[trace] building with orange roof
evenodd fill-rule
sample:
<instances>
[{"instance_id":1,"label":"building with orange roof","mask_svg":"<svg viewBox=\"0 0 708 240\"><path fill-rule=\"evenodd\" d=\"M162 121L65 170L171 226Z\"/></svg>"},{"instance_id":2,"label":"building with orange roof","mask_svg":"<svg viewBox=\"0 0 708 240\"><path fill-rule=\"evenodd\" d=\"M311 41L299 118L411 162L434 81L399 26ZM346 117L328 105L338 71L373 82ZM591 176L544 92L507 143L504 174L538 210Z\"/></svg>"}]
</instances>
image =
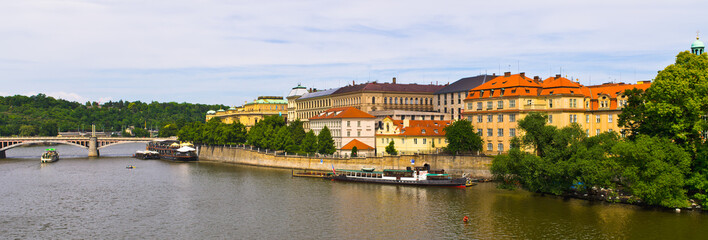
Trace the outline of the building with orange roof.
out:
<instances>
[{"instance_id":1,"label":"building with orange roof","mask_svg":"<svg viewBox=\"0 0 708 240\"><path fill-rule=\"evenodd\" d=\"M576 82L558 75L542 80L538 77L530 78L523 73L513 75L508 72L501 76L497 77L471 90L465 100L466 106L463 114L471 122L485 142L483 148L485 154L496 154L508 150L510 140L519 134L516 121L523 118L530 112L542 112L548 115L548 124L561 128L574 123L580 124L588 136L594 136L603 132L616 131L624 135L622 129L617 126L618 115L627 101L624 91L635 88L646 90L650 86L650 82L643 81L636 84L610 83L594 86L584 86Z\"/></svg>"},{"instance_id":2,"label":"building with orange roof","mask_svg":"<svg viewBox=\"0 0 708 240\"><path fill-rule=\"evenodd\" d=\"M382 119L382 126L376 131L376 147L378 155L386 155L385 149L393 140L396 150L401 154L428 153L434 152L443 147L447 146L444 128L452 123L448 120L395 120L389 117Z\"/></svg>"},{"instance_id":3,"label":"building with orange roof","mask_svg":"<svg viewBox=\"0 0 708 240\"><path fill-rule=\"evenodd\" d=\"M341 149L342 153L346 155L347 154L351 153L354 147L358 148L357 149L357 157L375 156L375 148L360 141L356 139L353 139L348 143L344 145Z\"/></svg>"},{"instance_id":4,"label":"building with orange roof","mask_svg":"<svg viewBox=\"0 0 708 240\"><path fill-rule=\"evenodd\" d=\"M364 148L366 149L375 147L375 116L362 111L354 107L340 107L328 109L314 116L309 118L310 127L317 136L326 125L329 128L337 150L334 154L342 156L347 156L352 152L350 147L347 152L344 146L352 147L356 145L358 149ZM373 153L365 151L359 154L359 156L365 156ZM361 143L352 143L353 140L356 140ZM363 146L365 145L369 147L367 148Z\"/></svg>"}]
</instances>

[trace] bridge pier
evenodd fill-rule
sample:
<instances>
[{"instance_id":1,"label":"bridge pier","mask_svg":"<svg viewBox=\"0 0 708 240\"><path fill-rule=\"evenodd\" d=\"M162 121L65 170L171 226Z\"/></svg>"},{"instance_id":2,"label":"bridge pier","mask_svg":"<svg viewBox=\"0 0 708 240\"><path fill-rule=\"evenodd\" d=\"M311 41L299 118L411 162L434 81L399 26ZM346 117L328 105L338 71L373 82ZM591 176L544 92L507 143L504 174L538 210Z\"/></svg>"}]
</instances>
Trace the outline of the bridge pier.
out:
<instances>
[{"instance_id":1,"label":"bridge pier","mask_svg":"<svg viewBox=\"0 0 708 240\"><path fill-rule=\"evenodd\" d=\"M97 137L90 137L89 144L89 148L88 157L99 157L99 151L97 145Z\"/></svg>"},{"instance_id":2,"label":"bridge pier","mask_svg":"<svg viewBox=\"0 0 708 240\"><path fill-rule=\"evenodd\" d=\"M0 151L0 159L2 159L6 158L6 156L5 151Z\"/></svg>"}]
</instances>

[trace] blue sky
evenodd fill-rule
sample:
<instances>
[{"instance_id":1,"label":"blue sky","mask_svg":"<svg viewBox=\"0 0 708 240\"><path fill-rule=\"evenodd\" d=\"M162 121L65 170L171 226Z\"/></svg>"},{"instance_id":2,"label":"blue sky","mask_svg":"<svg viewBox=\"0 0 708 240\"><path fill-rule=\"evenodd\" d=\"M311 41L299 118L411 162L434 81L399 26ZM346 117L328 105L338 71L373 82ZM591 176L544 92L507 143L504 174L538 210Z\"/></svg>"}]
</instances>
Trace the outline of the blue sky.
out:
<instances>
[{"instance_id":1,"label":"blue sky","mask_svg":"<svg viewBox=\"0 0 708 240\"><path fill-rule=\"evenodd\" d=\"M575 78L585 85L614 81L631 82L654 79L656 72L673 62L676 53L689 49L698 29L708 33L707 3L698 1L355 1L224 1L42 0L0 1L0 96L41 93L79 102L116 100L167 101L235 105L240 105L261 95L286 95L290 89L300 83L307 87L322 89L369 81L389 82L393 76L401 83L445 83L482 73L519 72L546 77L559 73Z\"/></svg>"}]
</instances>

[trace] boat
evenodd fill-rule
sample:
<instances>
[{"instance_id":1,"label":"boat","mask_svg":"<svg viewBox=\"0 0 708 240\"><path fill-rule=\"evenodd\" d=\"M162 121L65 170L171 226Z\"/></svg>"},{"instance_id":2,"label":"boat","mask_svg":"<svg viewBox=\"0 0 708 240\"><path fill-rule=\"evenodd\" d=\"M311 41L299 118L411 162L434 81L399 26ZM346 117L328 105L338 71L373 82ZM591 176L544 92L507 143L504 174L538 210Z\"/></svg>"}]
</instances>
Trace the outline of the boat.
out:
<instances>
[{"instance_id":1,"label":"boat","mask_svg":"<svg viewBox=\"0 0 708 240\"><path fill-rule=\"evenodd\" d=\"M321 178L330 177L334 174L332 172L326 171L312 171L304 170L306 171L296 172L292 171L292 176L295 177L302 177Z\"/></svg>"},{"instance_id":2,"label":"boat","mask_svg":"<svg viewBox=\"0 0 708 240\"><path fill-rule=\"evenodd\" d=\"M144 150L138 150L133 156L134 158L146 160L151 159L160 159L159 153L156 151Z\"/></svg>"},{"instance_id":3,"label":"boat","mask_svg":"<svg viewBox=\"0 0 708 240\"><path fill-rule=\"evenodd\" d=\"M373 171L373 169L352 170L338 169L334 170L334 176L324 178L329 179L336 181L363 182L369 183L392 184L400 185L429 186L465 187L467 182L467 178L453 178L442 169L431 169L426 163L423 167L416 167L412 169L408 166L405 170L391 169L385 169L382 171Z\"/></svg>"},{"instance_id":4,"label":"boat","mask_svg":"<svg viewBox=\"0 0 708 240\"><path fill-rule=\"evenodd\" d=\"M160 159L175 161L185 162L194 161L198 161L198 156L194 147L192 143L184 142L180 143L179 141L173 140L166 140L164 141L155 141L148 143L147 150L157 152Z\"/></svg>"},{"instance_id":5,"label":"boat","mask_svg":"<svg viewBox=\"0 0 708 240\"><path fill-rule=\"evenodd\" d=\"M40 157L42 163L54 162L59 160L59 155L57 151L56 153L56 150L52 148L44 150L46 152L42 154L41 159Z\"/></svg>"},{"instance_id":6,"label":"boat","mask_svg":"<svg viewBox=\"0 0 708 240\"><path fill-rule=\"evenodd\" d=\"M131 165L130 165L125 168L129 169L132 169L137 168L135 166Z\"/></svg>"}]
</instances>

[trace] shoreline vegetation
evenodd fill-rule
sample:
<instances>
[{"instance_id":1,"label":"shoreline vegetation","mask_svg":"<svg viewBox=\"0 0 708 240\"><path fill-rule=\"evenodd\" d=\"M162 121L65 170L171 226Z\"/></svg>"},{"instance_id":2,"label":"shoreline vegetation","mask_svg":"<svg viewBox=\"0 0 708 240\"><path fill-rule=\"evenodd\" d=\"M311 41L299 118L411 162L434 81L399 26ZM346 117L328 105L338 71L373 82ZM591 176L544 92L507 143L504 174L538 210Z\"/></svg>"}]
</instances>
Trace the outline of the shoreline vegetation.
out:
<instances>
[{"instance_id":1,"label":"shoreline vegetation","mask_svg":"<svg viewBox=\"0 0 708 240\"><path fill-rule=\"evenodd\" d=\"M500 187L509 189L522 188L533 192L563 196L576 196L599 199L611 202L623 202L638 205L678 208L704 209L708 203L708 144L706 140L708 129L708 54L695 55L688 52L680 52L675 63L660 71L651 86L645 91L634 89L623 92L629 98L619 117L619 126L628 130L622 132L626 137L621 138L617 132L606 132L590 137L577 122L562 128L547 125L547 115L537 112L531 113L517 123L524 134L513 139L511 148L507 153L495 156L491 170Z\"/></svg>"}]
</instances>

